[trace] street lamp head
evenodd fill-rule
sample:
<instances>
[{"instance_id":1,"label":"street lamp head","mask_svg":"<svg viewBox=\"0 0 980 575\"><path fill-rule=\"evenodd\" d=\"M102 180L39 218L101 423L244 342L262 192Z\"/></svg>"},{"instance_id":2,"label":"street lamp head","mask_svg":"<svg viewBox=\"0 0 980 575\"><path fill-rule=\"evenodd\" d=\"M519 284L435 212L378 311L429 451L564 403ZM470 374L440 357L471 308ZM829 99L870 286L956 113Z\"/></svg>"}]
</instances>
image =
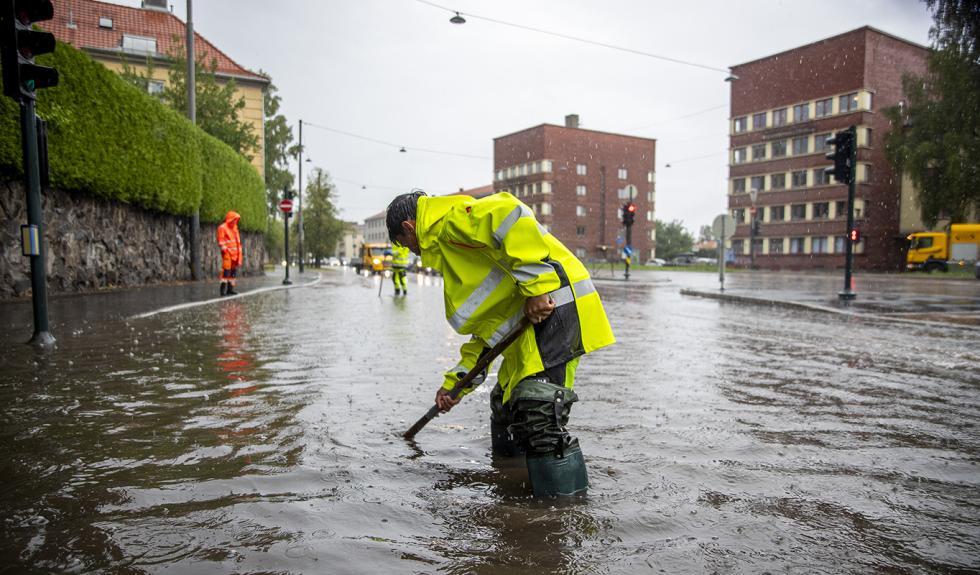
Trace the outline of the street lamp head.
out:
<instances>
[{"instance_id":1,"label":"street lamp head","mask_svg":"<svg viewBox=\"0 0 980 575\"><path fill-rule=\"evenodd\" d=\"M401 153L406 153L407 151L405 147L403 146L402 146L399 151Z\"/></svg>"},{"instance_id":2,"label":"street lamp head","mask_svg":"<svg viewBox=\"0 0 980 575\"><path fill-rule=\"evenodd\" d=\"M462 24L466 22L465 18L462 17L458 11L457 11L454 16L450 18L450 22L457 25Z\"/></svg>"},{"instance_id":3,"label":"street lamp head","mask_svg":"<svg viewBox=\"0 0 980 575\"><path fill-rule=\"evenodd\" d=\"M732 82L741 78L738 76L734 74L730 74L730 75L726 77L724 81L728 82Z\"/></svg>"}]
</instances>

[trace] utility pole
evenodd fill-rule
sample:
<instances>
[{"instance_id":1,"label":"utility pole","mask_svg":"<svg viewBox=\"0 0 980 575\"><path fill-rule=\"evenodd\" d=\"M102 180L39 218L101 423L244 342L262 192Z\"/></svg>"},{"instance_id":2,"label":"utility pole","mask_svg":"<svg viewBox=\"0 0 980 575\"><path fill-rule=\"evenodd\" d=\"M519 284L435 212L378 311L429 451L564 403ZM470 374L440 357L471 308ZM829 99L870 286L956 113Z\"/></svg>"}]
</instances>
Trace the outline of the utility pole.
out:
<instances>
[{"instance_id":1,"label":"utility pole","mask_svg":"<svg viewBox=\"0 0 980 575\"><path fill-rule=\"evenodd\" d=\"M302 201L303 195L303 183L302 179L303 167L303 120L299 119L299 144L298 167L298 212L297 216L298 234L298 246L299 260L298 264L300 273L304 273L304 238Z\"/></svg>"},{"instance_id":2,"label":"utility pole","mask_svg":"<svg viewBox=\"0 0 980 575\"><path fill-rule=\"evenodd\" d=\"M834 161L834 166L826 169L825 173L833 176L837 182L848 183L847 224L845 239L845 268L844 289L837 294L841 300L849 301L857 297L852 288L853 246L860 240L860 233L854 227L854 206L856 191L856 167L857 145L856 137L857 131L856 126L852 126L846 130L838 133L826 140L827 147L833 146L833 150L827 153L826 158Z\"/></svg>"},{"instance_id":3,"label":"utility pole","mask_svg":"<svg viewBox=\"0 0 980 575\"><path fill-rule=\"evenodd\" d=\"M186 31L187 77L187 114L191 123L196 125L196 91L194 37L192 13L192 0L187 0L186 5L187 10ZM192 279L196 281L203 279L201 260L200 225L200 206L197 205L191 217L190 232L191 262Z\"/></svg>"}]
</instances>

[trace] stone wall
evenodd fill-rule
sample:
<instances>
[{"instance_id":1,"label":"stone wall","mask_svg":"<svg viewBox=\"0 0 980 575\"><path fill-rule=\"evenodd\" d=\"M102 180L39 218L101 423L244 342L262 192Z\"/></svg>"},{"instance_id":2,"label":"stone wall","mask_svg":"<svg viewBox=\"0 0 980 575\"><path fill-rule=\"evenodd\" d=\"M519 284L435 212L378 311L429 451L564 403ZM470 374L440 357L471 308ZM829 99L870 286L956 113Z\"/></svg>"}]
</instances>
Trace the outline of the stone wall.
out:
<instances>
[{"instance_id":1,"label":"stone wall","mask_svg":"<svg viewBox=\"0 0 980 575\"><path fill-rule=\"evenodd\" d=\"M163 282L190 280L189 218L154 212L87 194L48 189L41 194L46 252L48 294L91 291L110 287L130 287ZM27 223L26 196L22 182L0 182L0 214L4 223L0 233L3 250L0 256L0 300L30 295L30 258L21 255L20 225ZM216 279L220 269L220 253L215 242L217 224L201 224L202 268L206 279ZM244 260L240 275L262 275L265 252L262 234L242 233Z\"/></svg>"}]
</instances>

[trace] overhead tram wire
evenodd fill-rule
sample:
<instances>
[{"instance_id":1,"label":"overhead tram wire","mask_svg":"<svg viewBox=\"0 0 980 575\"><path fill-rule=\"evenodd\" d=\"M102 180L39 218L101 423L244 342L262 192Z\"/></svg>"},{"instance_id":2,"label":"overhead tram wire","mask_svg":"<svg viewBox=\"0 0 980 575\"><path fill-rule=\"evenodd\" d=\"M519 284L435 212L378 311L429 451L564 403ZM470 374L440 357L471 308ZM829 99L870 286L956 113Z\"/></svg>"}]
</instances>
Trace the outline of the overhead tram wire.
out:
<instances>
[{"instance_id":1,"label":"overhead tram wire","mask_svg":"<svg viewBox=\"0 0 980 575\"><path fill-rule=\"evenodd\" d=\"M304 126L312 127L318 129L382 145L395 148L401 151L410 151L452 156L472 159L485 160L492 160L492 157L438 150L407 146L391 142L357 134L304 121Z\"/></svg>"},{"instance_id":2,"label":"overhead tram wire","mask_svg":"<svg viewBox=\"0 0 980 575\"><path fill-rule=\"evenodd\" d=\"M548 35L564 39L602 47L610 49L656 59L682 65L723 73L727 75L731 72L726 68L720 68L643 51L592 40L571 35L500 20L467 12L463 12L426 0L416 0L417 2L458 15L463 15L467 17L486 21L497 24Z\"/></svg>"}]
</instances>

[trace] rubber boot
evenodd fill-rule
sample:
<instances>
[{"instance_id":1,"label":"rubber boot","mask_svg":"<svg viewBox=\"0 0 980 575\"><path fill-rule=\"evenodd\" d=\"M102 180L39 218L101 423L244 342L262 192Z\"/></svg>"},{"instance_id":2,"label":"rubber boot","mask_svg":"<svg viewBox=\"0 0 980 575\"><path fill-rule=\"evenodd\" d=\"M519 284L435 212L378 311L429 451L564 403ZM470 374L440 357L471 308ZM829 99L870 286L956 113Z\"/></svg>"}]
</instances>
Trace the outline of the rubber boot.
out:
<instances>
[{"instance_id":1,"label":"rubber boot","mask_svg":"<svg viewBox=\"0 0 980 575\"><path fill-rule=\"evenodd\" d=\"M504 457L513 457L523 455L524 451L513 439L506 426L497 423L491 420L491 442L493 454Z\"/></svg>"},{"instance_id":2,"label":"rubber boot","mask_svg":"<svg viewBox=\"0 0 980 575\"><path fill-rule=\"evenodd\" d=\"M229 284L227 289L226 294L230 296L233 295L238 295L238 292L235 291L233 285Z\"/></svg>"},{"instance_id":3,"label":"rubber boot","mask_svg":"<svg viewBox=\"0 0 980 575\"><path fill-rule=\"evenodd\" d=\"M529 476L534 496L538 497L583 495L587 492L588 484L587 472L583 455L577 441L573 441L569 446L565 448L563 456L559 456L558 452L543 454L527 455L526 460Z\"/></svg>"},{"instance_id":4,"label":"rubber boot","mask_svg":"<svg viewBox=\"0 0 980 575\"><path fill-rule=\"evenodd\" d=\"M394 295L396 296L400 295L400 290L397 288L396 287Z\"/></svg>"},{"instance_id":5,"label":"rubber boot","mask_svg":"<svg viewBox=\"0 0 980 575\"><path fill-rule=\"evenodd\" d=\"M220 296L225 296L227 292L227 290L228 284L225 282L221 282L220 285Z\"/></svg>"}]
</instances>

